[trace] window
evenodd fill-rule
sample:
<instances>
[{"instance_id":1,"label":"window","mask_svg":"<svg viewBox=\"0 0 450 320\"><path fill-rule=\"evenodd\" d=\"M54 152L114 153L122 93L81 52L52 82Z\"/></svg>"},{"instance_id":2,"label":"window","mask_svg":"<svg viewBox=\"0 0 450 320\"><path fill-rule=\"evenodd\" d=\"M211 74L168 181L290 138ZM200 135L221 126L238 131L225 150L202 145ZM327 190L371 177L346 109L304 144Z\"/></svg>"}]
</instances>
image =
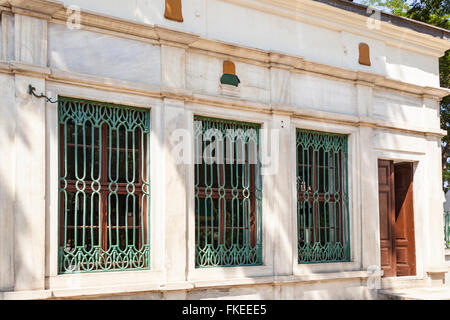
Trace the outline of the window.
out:
<instances>
[{"instance_id":1,"label":"window","mask_svg":"<svg viewBox=\"0 0 450 320\"><path fill-rule=\"evenodd\" d=\"M59 98L59 179L60 183L59 196L59 273L149 269L150 256L149 229L149 153L150 111L102 103L64 98Z\"/></svg>"},{"instance_id":2,"label":"window","mask_svg":"<svg viewBox=\"0 0 450 320\"><path fill-rule=\"evenodd\" d=\"M181 0L166 0L165 3L165 10L164 17L167 19L179 22L183 22L182 8L182 4Z\"/></svg>"},{"instance_id":3,"label":"window","mask_svg":"<svg viewBox=\"0 0 450 320\"><path fill-rule=\"evenodd\" d=\"M350 257L348 205L347 162L348 153L347 148L347 136L298 130L297 135L297 209L298 231L298 263L315 263L349 261Z\"/></svg>"},{"instance_id":4,"label":"window","mask_svg":"<svg viewBox=\"0 0 450 320\"><path fill-rule=\"evenodd\" d=\"M239 266L259 265L262 263L261 180L259 157L259 125L199 117L195 117L195 150L196 154L195 175L195 189L196 267Z\"/></svg>"},{"instance_id":5,"label":"window","mask_svg":"<svg viewBox=\"0 0 450 320\"><path fill-rule=\"evenodd\" d=\"M360 43L359 46L359 64L367 66L371 66L370 54L370 50L369 46L365 43Z\"/></svg>"},{"instance_id":6,"label":"window","mask_svg":"<svg viewBox=\"0 0 450 320\"><path fill-rule=\"evenodd\" d=\"M224 84L233 86L238 87L240 82L239 78L236 74L236 68L234 63L230 61L224 61L223 66L223 74L220 80L221 84Z\"/></svg>"}]
</instances>

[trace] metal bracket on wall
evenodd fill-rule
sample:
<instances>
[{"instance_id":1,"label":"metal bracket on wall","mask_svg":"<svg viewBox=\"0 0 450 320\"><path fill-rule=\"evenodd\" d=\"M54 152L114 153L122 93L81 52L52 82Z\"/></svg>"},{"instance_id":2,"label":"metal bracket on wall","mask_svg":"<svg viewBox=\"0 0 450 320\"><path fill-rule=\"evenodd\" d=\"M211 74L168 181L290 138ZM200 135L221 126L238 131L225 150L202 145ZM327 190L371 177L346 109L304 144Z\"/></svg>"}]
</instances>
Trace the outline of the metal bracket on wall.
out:
<instances>
[{"instance_id":1,"label":"metal bracket on wall","mask_svg":"<svg viewBox=\"0 0 450 320\"><path fill-rule=\"evenodd\" d=\"M35 91L36 91L36 88L31 85L29 85L29 89L28 92L29 94L34 96L38 98L45 98L47 102L53 103L57 103L59 101L57 100L53 100L45 95L41 93L40 95L37 95Z\"/></svg>"}]
</instances>

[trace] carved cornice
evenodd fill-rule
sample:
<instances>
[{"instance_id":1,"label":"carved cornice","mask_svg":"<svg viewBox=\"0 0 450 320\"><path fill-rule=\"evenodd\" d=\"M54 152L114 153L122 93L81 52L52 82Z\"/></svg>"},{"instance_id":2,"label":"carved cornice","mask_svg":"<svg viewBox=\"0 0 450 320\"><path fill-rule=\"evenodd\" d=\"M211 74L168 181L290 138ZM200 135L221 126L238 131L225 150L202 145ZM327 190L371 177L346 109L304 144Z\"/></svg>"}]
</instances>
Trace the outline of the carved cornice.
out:
<instances>
[{"instance_id":1,"label":"carved cornice","mask_svg":"<svg viewBox=\"0 0 450 320\"><path fill-rule=\"evenodd\" d=\"M133 22L113 17L105 16L85 11L80 11L80 25L86 27L91 27L106 30L111 32L122 33L120 34L135 36L140 38L158 40L159 38L156 30L154 27L147 25ZM71 15L65 8L55 13L52 17L57 22L65 24Z\"/></svg>"},{"instance_id":2,"label":"carved cornice","mask_svg":"<svg viewBox=\"0 0 450 320\"><path fill-rule=\"evenodd\" d=\"M47 0L0 0L0 6L7 8L12 8L13 12L15 11L19 13L27 15L31 15L49 19L55 14L59 11L64 9L63 3L59 1Z\"/></svg>"},{"instance_id":3,"label":"carved cornice","mask_svg":"<svg viewBox=\"0 0 450 320\"><path fill-rule=\"evenodd\" d=\"M161 26L155 25L153 29L154 29L158 37L158 39L163 41L166 43L171 43L184 45L188 47L194 43L199 40L200 36L198 35L188 33L174 30L166 28Z\"/></svg>"}]
</instances>

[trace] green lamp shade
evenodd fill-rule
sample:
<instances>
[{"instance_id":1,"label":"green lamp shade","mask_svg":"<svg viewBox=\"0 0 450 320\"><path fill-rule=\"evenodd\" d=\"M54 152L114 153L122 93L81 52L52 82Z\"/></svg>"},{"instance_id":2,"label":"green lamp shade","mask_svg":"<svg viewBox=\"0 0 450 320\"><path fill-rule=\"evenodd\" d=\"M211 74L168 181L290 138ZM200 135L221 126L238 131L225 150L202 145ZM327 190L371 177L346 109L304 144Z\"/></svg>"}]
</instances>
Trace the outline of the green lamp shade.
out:
<instances>
[{"instance_id":1,"label":"green lamp shade","mask_svg":"<svg viewBox=\"0 0 450 320\"><path fill-rule=\"evenodd\" d=\"M234 86L238 87L238 86L240 82L239 77L238 79L237 75L226 73L224 73L221 78L220 80L221 84L225 84Z\"/></svg>"}]
</instances>

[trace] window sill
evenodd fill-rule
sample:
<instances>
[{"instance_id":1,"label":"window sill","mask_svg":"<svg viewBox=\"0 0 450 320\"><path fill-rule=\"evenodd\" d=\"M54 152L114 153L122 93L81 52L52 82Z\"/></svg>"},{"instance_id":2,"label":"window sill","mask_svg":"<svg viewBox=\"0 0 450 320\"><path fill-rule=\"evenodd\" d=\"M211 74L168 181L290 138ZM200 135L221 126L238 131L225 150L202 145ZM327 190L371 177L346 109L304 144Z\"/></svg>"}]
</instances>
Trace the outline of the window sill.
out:
<instances>
[{"instance_id":1,"label":"window sill","mask_svg":"<svg viewBox=\"0 0 450 320\"><path fill-rule=\"evenodd\" d=\"M240 88L232 85L226 84L220 84L220 91L221 95L227 96L238 97L240 96Z\"/></svg>"},{"instance_id":2,"label":"window sill","mask_svg":"<svg viewBox=\"0 0 450 320\"><path fill-rule=\"evenodd\" d=\"M188 276L188 281L196 282L199 281L217 281L217 279L222 279L226 281L233 281L233 279L251 279L264 277L268 277L273 275L273 266L261 265L259 266L245 266L225 267L203 268L190 268Z\"/></svg>"},{"instance_id":3,"label":"window sill","mask_svg":"<svg viewBox=\"0 0 450 320\"><path fill-rule=\"evenodd\" d=\"M157 282L163 276L162 273L154 270L143 270L133 271L128 271L101 272L91 273L65 274L51 276L46 278L46 288L53 290L71 288L82 289L96 287L103 287L105 283L109 284L111 286L124 286L136 284Z\"/></svg>"},{"instance_id":4,"label":"window sill","mask_svg":"<svg viewBox=\"0 0 450 320\"><path fill-rule=\"evenodd\" d=\"M334 273L338 273L351 272L355 270L360 270L361 266L360 262L352 261L350 262L344 262L322 263L300 264L295 264L293 268L294 272L294 275L299 276L311 274Z\"/></svg>"}]
</instances>

